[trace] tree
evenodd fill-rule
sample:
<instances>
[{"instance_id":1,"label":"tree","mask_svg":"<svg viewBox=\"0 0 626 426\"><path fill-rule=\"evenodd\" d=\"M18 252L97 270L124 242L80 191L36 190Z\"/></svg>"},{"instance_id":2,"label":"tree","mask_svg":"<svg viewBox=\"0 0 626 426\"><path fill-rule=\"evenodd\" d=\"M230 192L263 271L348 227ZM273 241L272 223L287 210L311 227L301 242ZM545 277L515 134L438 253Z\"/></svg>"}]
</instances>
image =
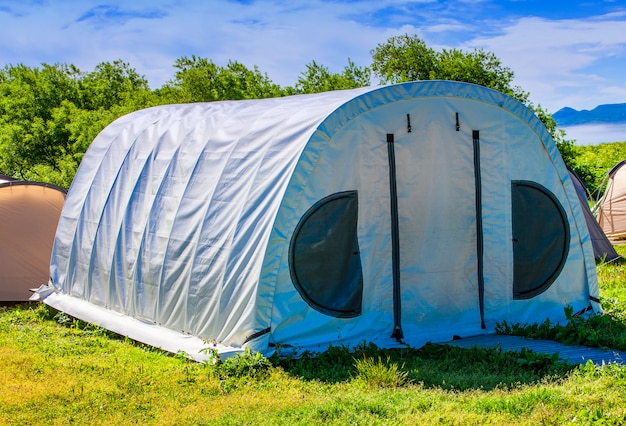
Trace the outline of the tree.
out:
<instances>
[{"instance_id":1,"label":"tree","mask_svg":"<svg viewBox=\"0 0 626 426\"><path fill-rule=\"evenodd\" d=\"M559 129L550 114L539 106L535 107L529 100L529 93L524 91L518 86L513 86L514 72L503 64L493 53L478 49L468 52L455 49L436 51L428 47L424 41L414 35L404 35L392 37L371 51L373 61L371 67L375 75L379 77L382 83L396 83L417 80L432 80L436 79L460 81L477 84L494 89L513 97L530 108L544 124L556 143L566 164L572 165L577 154L573 141L565 139L565 132Z\"/></svg>"},{"instance_id":2,"label":"tree","mask_svg":"<svg viewBox=\"0 0 626 426\"><path fill-rule=\"evenodd\" d=\"M256 66L251 70L239 62L229 61L226 67L221 67L208 59L191 56L177 59L174 66L177 70L174 79L170 81L161 89L157 91L164 102L175 102L179 103L196 102L204 102L220 100L235 100L264 98L281 96L282 92L280 86L273 83L266 75L261 73Z\"/></svg>"},{"instance_id":3,"label":"tree","mask_svg":"<svg viewBox=\"0 0 626 426\"><path fill-rule=\"evenodd\" d=\"M138 74L129 64L117 59L114 63L104 62L97 65L94 71L81 76L79 82L81 101L77 106L83 109L94 111L100 109L111 110L114 106L125 105L133 105L144 106L148 101L150 90L146 79Z\"/></svg>"},{"instance_id":4,"label":"tree","mask_svg":"<svg viewBox=\"0 0 626 426\"><path fill-rule=\"evenodd\" d=\"M0 173L23 179L31 179L69 187L83 155L96 134L117 117L137 109L154 104L155 100L147 85L147 81L121 60L110 63L100 63L93 72L85 74L72 65L57 64L53 65L43 64L41 68L30 68L23 65L7 66L0 72Z\"/></svg>"},{"instance_id":5,"label":"tree","mask_svg":"<svg viewBox=\"0 0 626 426\"><path fill-rule=\"evenodd\" d=\"M477 84L497 90L514 97L524 104L528 101L528 95L519 88L511 86L514 74L508 67L502 66L501 61L492 53L478 48L468 53L458 49L442 50L438 52L428 47L424 41L414 35L405 34L392 37L371 51L373 61L371 67L375 75L379 77L382 83L395 83L419 80L433 80L437 79L467 82Z\"/></svg>"},{"instance_id":6,"label":"tree","mask_svg":"<svg viewBox=\"0 0 626 426\"><path fill-rule=\"evenodd\" d=\"M378 76L383 84L432 79L433 73L436 67L437 59L435 51L427 46L425 42L417 37L406 34L389 38L385 43L379 44L376 48L371 51L373 61L371 67L374 74Z\"/></svg>"},{"instance_id":7,"label":"tree","mask_svg":"<svg viewBox=\"0 0 626 426\"><path fill-rule=\"evenodd\" d=\"M295 86L295 93L303 94L363 87L370 85L370 70L366 67L358 67L348 58L348 64L344 68L343 73L331 73L327 67L318 64L314 61L306 65L306 71L301 73Z\"/></svg>"}]
</instances>

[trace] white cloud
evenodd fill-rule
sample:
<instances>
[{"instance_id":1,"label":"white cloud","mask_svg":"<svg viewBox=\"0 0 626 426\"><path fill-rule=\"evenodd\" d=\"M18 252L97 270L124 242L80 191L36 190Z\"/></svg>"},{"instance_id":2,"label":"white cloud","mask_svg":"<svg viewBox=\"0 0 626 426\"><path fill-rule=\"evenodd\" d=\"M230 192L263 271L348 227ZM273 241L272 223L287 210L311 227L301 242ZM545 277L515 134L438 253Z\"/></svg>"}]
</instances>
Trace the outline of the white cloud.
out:
<instances>
[{"instance_id":1,"label":"white cloud","mask_svg":"<svg viewBox=\"0 0 626 426\"><path fill-rule=\"evenodd\" d=\"M466 46L480 47L495 53L505 65L515 71L516 83L531 93L533 100L547 107L553 112L563 106L588 109L602 103L620 103L626 101L623 94L626 89L626 81L615 75L602 75L594 72L593 65L611 56L626 66L626 21L614 19L616 14L585 20L566 20L558 21L536 18L523 18L502 29L502 35L488 38L477 38L467 43ZM605 90L599 89L606 85L620 89Z\"/></svg>"},{"instance_id":2,"label":"white cloud","mask_svg":"<svg viewBox=\"0 0 626 426\"><path fill-rule=\"evenodd\" d=\"M236 60L250 67L256 65L274 81L284 86L296 84L298 75L312 59L336 72L341 71L349 58L362 67L371 63L370 50L394 35L407 33L416 34L434 48L484 49L495 53L516 75L515 83L531 93L532 100L553 112L564 106L588 109L602 103L626 102L626 87L622 70L626 68L626 12L615 3L614 12L582 19L554 20L535 17L494 16L495 10L502 10L501 4L486 0L470 0L454 3L441 0L371 0L349 1L310 0L304 3L284 0L229 1L155 0L142 2L57 0L48 2L17 2L0 0L0 26L4 29L0 42L0 64L71 63L88 72L101 62L122 59L148 77L153 88L158 87L174 76L173 64L177 58L194 54L224 66L228 60Z\"/></svg>"}]
</instances>

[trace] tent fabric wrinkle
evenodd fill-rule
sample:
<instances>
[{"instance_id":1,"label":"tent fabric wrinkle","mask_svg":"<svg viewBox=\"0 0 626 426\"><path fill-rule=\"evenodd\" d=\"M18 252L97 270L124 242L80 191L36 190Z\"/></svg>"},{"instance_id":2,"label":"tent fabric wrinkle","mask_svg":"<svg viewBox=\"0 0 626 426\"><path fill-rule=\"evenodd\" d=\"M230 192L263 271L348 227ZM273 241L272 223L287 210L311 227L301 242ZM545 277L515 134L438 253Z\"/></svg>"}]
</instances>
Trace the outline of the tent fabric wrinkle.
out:
<instances>
[{"instance_id":1,"label":"tent fabric wrinkle","mask_svg":"<svg viewBox=\"0 0 626 426\"><path fill-rule=\"evenodd\" d=\"M385 347L413 346L494 332L497 322L564 321L564 308L600 310L593 252L581 206L556 145L539 119L526 106L496 91L471 84L446 81L426 81L271 99L158 106L129 114L113 122L96 137L81 163L60 217L50 261L50 285L42 287L34 297L68 313L143 342L174 352L183 350L195 359L204 359L203 342L215 342L219 353L230 354L247 348L268 355L279 349L282 354L324 349L333 344L356 345L366 341ZM531 182L549 191L569 233L561 235L562 265L553 270L531 249L547 242L538 230L525 240L523 250L513 250L513 182ZM522 299L515 298L514 269L522 263L535 270L540 291ZM516 228L542 217L549 208L536 201ZM388 142L392 138L395 173L391 173ZM398 239L393 240L395 202Z\"/></svg>"}]
</instances>

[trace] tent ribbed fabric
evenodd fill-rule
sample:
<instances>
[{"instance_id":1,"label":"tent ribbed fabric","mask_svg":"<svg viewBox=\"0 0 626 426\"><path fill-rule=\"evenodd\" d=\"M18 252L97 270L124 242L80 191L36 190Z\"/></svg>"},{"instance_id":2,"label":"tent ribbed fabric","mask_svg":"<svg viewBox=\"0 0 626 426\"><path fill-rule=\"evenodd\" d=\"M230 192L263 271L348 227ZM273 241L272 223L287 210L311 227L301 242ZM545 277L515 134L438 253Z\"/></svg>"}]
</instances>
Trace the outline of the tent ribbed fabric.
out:
<instances>
[{"instance_id":1,"label":"tent ribbed fabric","mask_svg":"<svg viewBox=\"0 0 626 426\"><path fill-rule=\"evenodd\" d=\"M322 350L330 344L356 345L366 340L388 347L494 332L496 321L522 322L564 319L564 306L599 311L593 251L582 210L558 149L537 117L524 105L496 91L465 83L429 81L273 99L162 106L132 113L113 122L96 138L83 159L61 214L52 256L50 285L41 288L35 297L70 314L138 340L172 351L183 350L198 360L204 342L213 342L221 353L246 347L269 354L276 350ZM390 206L396 196L399 262L392 262ZM550 232L562 249L556 253L545 248L553 243L541 234L547 217L559 228ZM396 173L390 174L389 140L394 142ZM311 271L312 282L300 281L299 271ZM395 327L403 330L403 340L390 337ZM398 193L389 192L395 177ZM536 209L523 204L538 201Z\"/></svg>"}]
</instances>

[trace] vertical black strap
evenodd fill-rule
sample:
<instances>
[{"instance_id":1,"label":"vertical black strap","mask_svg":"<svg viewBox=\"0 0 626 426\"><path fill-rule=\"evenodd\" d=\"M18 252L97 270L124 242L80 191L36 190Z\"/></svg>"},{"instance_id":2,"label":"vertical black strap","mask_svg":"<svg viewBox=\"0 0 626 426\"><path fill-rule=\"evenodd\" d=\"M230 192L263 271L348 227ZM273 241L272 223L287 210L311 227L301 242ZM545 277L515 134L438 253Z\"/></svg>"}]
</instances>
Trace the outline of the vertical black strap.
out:
<instances>
[{"instance_id":1,"label":"vertical black strap","mask_svg":"<svg viewBox=\"0 0 626 426\"><path fill-rule=\"evenodd\" d=\"M480 139L478 130L473 130L472 133L473 140L474 160L475 188L476 220L477 246L477 265L479 305L482 329L486 328L484 320L484 292L483 249L482 208L482 196L481 179L480 156Z\"/></svg>"},{"instance_id":2,"label":"vertical black strap","mask_svg":"<svg viewBox=\"0 0 626 426\"><path fill-rule=\"evenodd\" d=\"M391 222L392 258L393 299L394 307L394 329L391 337L400 341L403 337L403 333L401 325L401 309L400 266L399 224L398 212L396 170L394 139L394 134L387 134L387 140L389 167Z\"/></svg>"}]
</instances>

